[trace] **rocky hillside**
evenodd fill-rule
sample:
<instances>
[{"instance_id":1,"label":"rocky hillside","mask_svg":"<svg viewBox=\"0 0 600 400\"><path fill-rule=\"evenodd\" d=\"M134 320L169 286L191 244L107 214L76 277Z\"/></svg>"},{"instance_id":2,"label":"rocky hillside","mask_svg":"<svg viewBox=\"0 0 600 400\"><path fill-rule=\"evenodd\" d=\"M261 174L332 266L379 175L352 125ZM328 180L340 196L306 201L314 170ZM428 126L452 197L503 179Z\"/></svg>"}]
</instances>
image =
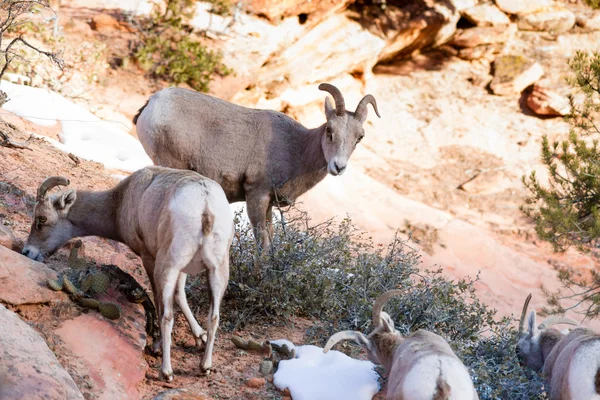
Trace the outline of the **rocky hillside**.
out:
<instances>
[{"instance_id":1,"label":"rocky hillside","mask_svg":"<svg viewBox=\"0 0 600 400\"><path fill-rule=\"evenodd\" d=\"M376 97L382 119L370 113L365 126L366 136L353 155L347 171L342 177L329 177L300 199L299 207L308 211L314 222L348 216L377 242L388 243L397 231L412 238L423 253L423 267L438 264L450 277L479 276L478 297L504 315L518 313L526 294L533 292L532 306L539 309L545 302L539 285L557 289L555 265L569 265L584 273L595 265L592 259L574 252L558 255L536 238L531 225L518 210L525 192L520 177L534 170L542 177L546 174L538 158L542 135L554 140L566 137L569 127L561 117L568 111L567 94L577 95L564 79L571 74L566 62L578 51L600 50L600 14L581 1L515 0L381 1L367 0L287 1L247 0L226 16L211 14L209 3L199 3L193 28L204 33L209 46L223 51L223 62L236 73L213 80L209 93L245 106L281 110L310 127L322 124L324 94L316 87L327 80L340 88L351 110L366 92ZM43 282L68 266L72 243L43 265L16 255L28 233L35 190L46 175L68 175L73 186L82 189L111 187L127 171L110 169L82 154L68 155L39 137L61 140L65 122L45 127L9 113L9 102L0 114L7 123L1 126L15 140L26 141L33 132L29 150L0 147L0 245L0 274L0 312L2 319L0 346L8 348L22 377L41 373L52 378L39 387L37 381L8 376L13 392L0 392L0 398L14 398L15 393L50 394L67 398L151 398L168 389L192 385L197 390L215 398L277 398L282 394L259 377L255 358L235 351L226 332L217 343L215 364L228 365L209 381L196 382L198 377L181 373L197 368L197 351L190 357L192 336L185 330L175 330L174 368L184 383L172 387L157 380L158 360L144 353L143 306L127 302L115 287L106 296L121 305L127 317L119 325L63 304L67 296L47 290ZM135 64L125 62L135 31L130 15L146 15L150 9L148 1L74 0L59 2L59 35L68 69L61 73L41 67L27 71L28 77L10 76L14 82L50 88L105 120L116 122L135 137L131 118L149 95L169 83L149 80ZM148 281L137 257L123 246L95 238L86 238L80 255L99 264L116 264L148 288ZM295 328L248 327L246 332L301 341L303 332L315 321L298 320ZM178 398L174 393L159 398Z\"/></svg>"}]
</instances>

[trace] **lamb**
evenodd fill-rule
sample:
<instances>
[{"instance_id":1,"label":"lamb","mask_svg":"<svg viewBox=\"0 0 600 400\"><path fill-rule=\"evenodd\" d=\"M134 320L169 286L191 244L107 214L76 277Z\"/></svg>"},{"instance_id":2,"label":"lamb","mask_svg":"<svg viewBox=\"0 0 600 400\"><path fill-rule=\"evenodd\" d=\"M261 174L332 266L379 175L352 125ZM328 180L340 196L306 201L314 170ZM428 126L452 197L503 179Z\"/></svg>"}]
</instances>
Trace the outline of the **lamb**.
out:
<instances>
[{"instance_id":1,"label":"lamb","mask_svg":"<svg viewBox=\"0 0 600 400\"><path fill-rule=\"evenodd\" d=\"M327 97L324 103L326 122L315 129L306 128L285 114L271 110L250 109L204 94L181 88L167 88L153 94L133 119L139 139L148 155L155 164L173 168L193 170L217 182L223 187L229 202L246 201L248 217L253 227L255 237L260 249L269 247L273 233L272 224L272 206L277 205L290 205L300 196L326 177L328 171L332 175L341 175L345 170L349 159L356 146L364 136L363 124L367 117L367 105L371 104L379 118L376 101L372 95L364 96L354 112L346 111L344 99L338 88L323 82L318 89L331 93L335 101L334 109Z\"/></svg>"},{"instance_id":2,"label":"lamb","mask_svg":"<svg viewBox=\"0 0 600 400\"><path fill-rule=\"evenodd\" d=\"M517 346L517 355L521 364L529 367L538 372L542 373L550 387L550 400L600 400L600 335L591 330L584 328L575 328L569 332L559 331L551 327L557 324L579 325L574 320L559 316L551 316L536 327L536 313L533 309L527 318L527 331L525 331L525 320L529 303L531 299L530 293L524 304L519 326L519 340Z\"/></svg>"},{"instance_id":3,"label":"lamb","mask_svg":"<svg viewBox=\"0 0 600 400\"><path fill-rule=\"evenodd\" d=\"M389 315L381 310L391 297L400 294L402 290L390 290L379 296L374 303L373 312L373 332L368 336L356 331L344 331L334 334L328 341L323 351L327 352L337 343L342 340L353 340L364 348L372 362L383 365L389 374L386 400L474 400L478 398L468 371L443 338L431 332L420 329L405 339L395 328L393 321Z\"/></svg>"},{"instance_id":4,"label":"lamb","mask_svg":"<svg viewBox=\"0 0 600 400\"><path fill-rule=\"evenodd\" d=\"M21 254L40 262L54 253L71 238L95 235L124 243L140 256L151 283L161 329L161 339L153 343L155 351L162 347L163 358L160 375L168 381L174 379L170 359L171 334L174 320L173 296L183 312L199 346L204 341L206 346L201 368L206 373L210 372L214 342L219 320L220 304L229 280L229 251L233 236L233 214L222 189L217 183L194 172L160 167L148 167L137 171L110 190L95 192L69 190L50 196L46 193L53 187L69 185L69 179L62 177L51 177L43 181L38 190L31 231ZM190 310L185 293L186 274L196 274L206 270L208 274L210 301L206 332L200 326Z\"/></svg>"}]
</instances>

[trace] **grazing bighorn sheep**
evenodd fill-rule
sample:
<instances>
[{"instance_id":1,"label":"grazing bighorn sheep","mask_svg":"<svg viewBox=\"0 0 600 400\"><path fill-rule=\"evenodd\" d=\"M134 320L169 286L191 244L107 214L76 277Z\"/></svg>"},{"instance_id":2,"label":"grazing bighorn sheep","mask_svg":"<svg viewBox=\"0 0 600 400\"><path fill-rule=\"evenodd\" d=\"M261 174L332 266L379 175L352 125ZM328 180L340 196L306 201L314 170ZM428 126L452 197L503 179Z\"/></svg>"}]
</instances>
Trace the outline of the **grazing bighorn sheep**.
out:
<instances>
[{"instance_id":1,"label":"grazing bighorn sheep","mask_svg":"<svg viewBox=\"0 0 600 400\"><path fill-rule=\"evenodd\" d=\"M194 172L160 167L148 167L137 171L107 191L93 192L71 190L48 196L48 190L58 185L67 186L70 180L63 177L49 177L38 187L33 224L22 254L39 262L51 255L72 238L95 235L124 243L140 256L151 283L160 323L163 359L161 369L161 375L170 381L173 377L170 359L171 334L173 325L173 296L183 312L198 343L206 340L206 350L200 367L208 372L212 364L212 352L219 319L220 303L229 280L229 250L233 235L233 215L222 189L217 183ZM210 301L209 316L207 322L207 335L195 319L186 301L185 284L187 274L197 274L206 270L208 274ZM153 344L156 351L160 346L160 340Z\"/></svg>"},{"instance_id":2,"label":"grazing bighorn sheep","mask_svg":"<svg viewBox=\"0 0 600 400\"><path fill-rule=\"evenodd\" d=\"M254 229L255 238L260 248L268 248L273 233L271 223L273 205L288 205L325 178L328 172L333 175L342 174L354 149L364 136L363 124L367 117L367 105L371 104L379 117L375 97L367 94L359 103L355 112L346 111L344 99L340 91L331 84L324 83L319 85L319 89L329 92L335 100L335 109L326 97L324 108L327 121L316 129L309 129L282 113L272 110L249 109L205 94L181 88L167 88L153 94L133 119L139 139L154 164L173 168L193 170L217 182L223 187L229 202L246 201L248 215Z\"/></svg>"},{"instance_id":3,"label":"grazing bighorn sheep","mask_svg":"<svg viewBox=\"0 0 600 400\"><path fill-rule=\"evenodd\" d=\"M353 340L364 348L372 362L383 365L389 373L386 400L472 400L479 399L467 370L444 339L438 335L424 330L419 330L404 339L395 328L393 321L389 315L381 310L391 297L400 294L402 290L389 290L376 299L373 309L373 332L368 336L356 331L344 331L334 334L328 341L323 351L327 352L337 343L342 340Z\"/></svg>"},{"instance_id":4,"label":"grazing bighorn sheep","mask_svg":"<svg viewBox=\"0 0 600 400\"><path fill-rule=\"evenodd\" d=\"M583 328L576 328L567 333L550 327L557 324L579 325L574 320L559 316L551 316L536 327L536 313L533 309L527 318L527 331L525 331L525 320L529 303L531 299L531 293L527 298L523 308L519 326L519 333L520 337L517 346L517 356L522 364L542 373L550 386L550 400L600 400L600 335L591 330Z\"/></svg>"}]
</instances>

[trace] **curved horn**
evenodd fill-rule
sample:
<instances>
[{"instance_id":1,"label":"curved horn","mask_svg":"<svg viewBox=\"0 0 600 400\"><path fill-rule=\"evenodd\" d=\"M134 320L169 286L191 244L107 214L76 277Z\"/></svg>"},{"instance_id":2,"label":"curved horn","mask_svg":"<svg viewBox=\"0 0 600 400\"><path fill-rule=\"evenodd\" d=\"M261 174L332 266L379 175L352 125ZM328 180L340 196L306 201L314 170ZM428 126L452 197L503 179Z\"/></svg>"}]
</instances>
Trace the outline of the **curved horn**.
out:
<instances>
[{"instance_id":1,"label":"curved horn","mask_svg":"<svg viewBox=\"0 0 600 400\"><path fill-rule=\"evenodd\" d=\"M551 316L542 322L538 327L538 329L542 330L550 327L557 324L567 324L577 326L579 325L579 323L567 317L561 316Z\"/></svg>"},{"instance_id":2,"label":"curved horn","mask_svg":"<svg viewBox=\"0 0 600 400\"><path fill-rule=\"evenodd\" d=\"M401 289L394 289L385 292L378 297L375 301L373 308L372 320L373 328L379 327L381 324L381 313L384 305L388 302L390 298L402 294L403 290Z\"/></svg>"},{"instance_id":3,"label":"curved horn","mask_svg":"<svg viewBox=\"0 0 600 400\"><path fill-rule=\"evenodd\" d=\"M69 179L61 176L53 176L44 180L39 187L37 191L37 199L38 201L46 198L47 191L54 187L59 185L66 186L70 184Z\"/></svg>"},{"instance_id":4,"label":"curved horn","mask_svg":"<svg viewBox=\"0 0 600 400\"><path fill-rule=\"evenodd\" d=\"M330 93L333 97L335 102L336 108L336 115L340 116L344 115L345 111L345 102L343 97L339 89L331 84L326 83L322 83L317 87L321 90Z\"/></svg>"},{"instance_id":5,"label":"curved horn","mask_svg":"<svg viewBox=\"0 0 600 400\"><path fill-rule=\"evenodd\" d=\"M363 122L365 118L366 120L366 115L367 105L370 104L372 105L375 112L380 119L381 117L378 111L377 104L375 99L372 95L368 94L362 98L357 107L355 113L355 118Z\"/></svg>"},{"instance_id":6,"label":"curved horn","mask_svg":"<svg viewBox=\"0 0 600 400\"><path fill-rule=\"evenodd\" d=\"M361 344L369 343L369 339L365 335L360 332L354 331L341 331L331 336L327 342L323 350L324 353L327 353L334 345L343 340L354 340L357 344Z\"/></svg>"},{"instance_id":7,"label":"curved horn","mask_svg":"<svg viewBox=\"0 0 600 400\"><path fill-rule=\"evenodd\" d=\"M529 303L532 297L531 292L526 299L523 307L521 316L519 324L519 328L518 332L521 336L524 332L525 320Z\"/></svg>"}]
</instances>

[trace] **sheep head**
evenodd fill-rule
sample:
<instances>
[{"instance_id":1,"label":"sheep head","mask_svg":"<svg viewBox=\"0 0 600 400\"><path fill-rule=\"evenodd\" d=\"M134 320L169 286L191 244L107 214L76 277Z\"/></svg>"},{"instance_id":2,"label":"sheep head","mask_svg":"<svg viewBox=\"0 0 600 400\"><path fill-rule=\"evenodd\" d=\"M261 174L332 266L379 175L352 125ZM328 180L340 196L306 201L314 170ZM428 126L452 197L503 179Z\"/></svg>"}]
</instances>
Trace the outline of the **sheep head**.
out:
<instances>
[{"instance_id":1,"label":"sheep head","mask_svg":"<svg viewBox=\"0 0 600 400\"><path fill-rule=\"evenodd\" d=\"M51 255L59 248L71 238L72 225L66 217L71 207L76 199L76 194L75 190L70 190L56 194L57 195L48 196L47 192L54 187L59 186L66 186L70 183L67 178L56 176L48 178L42 182L37 191L36 204L34 208L34 218L31 227L30 233L25 246L23 249L22 254L32 259L42 262L47 256Z\"/></svg>"},{"instance_id":2,"label":"sheep head","mask_svg":"<svg viewBox=\"0 0 600 400\"><path fill-rule=\"evenodd\" d=\"M562 316L551 316L537 326L536 321L536 312L532 309L527 317L528 306L531 299L530 293L525 302L523 307L519 325L519 338L516 349L518 358L520 363L536 371L541 371L543 367L545 359L553 347L565 335L552 327L557 324L579 325L576 321Z\"/></svg>"},{"instance_id":3,"label":"sheep head","mask_svg":"<svg viewBox=\"0 0 600 400\"><path fill-rule=\"evenodd\" d=\"M359 103L354 113L350 112L345 109L345 102L340 90L333 85L326 83L319 84L319 89L328 92L333 96L335 103L335 109L331 104L328 97L325 100L325 113L327 120L325 127L325 133L322 140L322 147L328 167L328 172L333 175L341 175L345 170L349 159L357 144L361 141L364 136L363 124L367 116L367 104L372 105L378 117L380 117L375 98L370 94L365 96Z\"/></svg>"},{"instance_id":4,"label":"sheep head","mask_svg":"<svg viewBox=\"0 0 600 400\"><path fill-rule=\"evenodd\" d=\"M339 332L331 336L324 348L323 352L327 353L334 345L343 340L352 340L366 350L368 357L373 363L384 365L386 369L390 370L395 350L403 339L399 332L395 329L393 320L387 313L382 311L383 306L392 297L400 293L402 290L391 290L384 293L377 298L374 304L373 311L373 323L374 329L372 333L368 336L356 331L345 331Z\"/></svg>"}]
</instances>

